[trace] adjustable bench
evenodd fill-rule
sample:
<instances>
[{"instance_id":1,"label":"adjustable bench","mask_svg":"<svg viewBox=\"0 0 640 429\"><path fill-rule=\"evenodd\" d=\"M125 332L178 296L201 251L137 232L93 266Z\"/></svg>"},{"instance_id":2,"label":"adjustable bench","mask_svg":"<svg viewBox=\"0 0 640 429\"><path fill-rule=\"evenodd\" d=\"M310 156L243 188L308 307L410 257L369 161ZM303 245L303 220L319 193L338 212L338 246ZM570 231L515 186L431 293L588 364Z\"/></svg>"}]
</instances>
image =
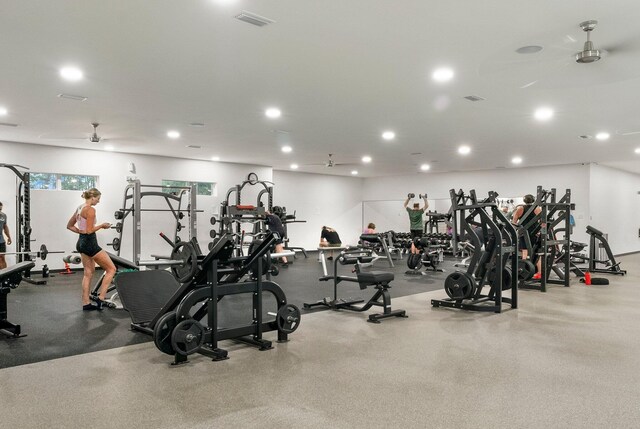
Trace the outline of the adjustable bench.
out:
<instances>
[{"instance_id":1,"label":"adjustable bench","mask_svg":"<svg viewBox=\"0 0 640 429\"><path fill-rule=\"evenodd\" d=\"M314 303L304 303L304 308L309 309L319 306L323 306L335 310L341 309L359 312L367 311L373 306L383 307L383 313L370 314L367 321L379 324L381 319L392 317L408 317L405 310L392 310L390 294L388 290L390 287L389 283L394 280L394 274L390 272L378 271L360 272L360 265L372 262L371 250L343 251L334 261L334 272L332 276L323 276L318 280L325 281L334 280L334 292L333 299L325 298ZM337 286L342 281L354 282L358 283L361 291L372 285L377 291L362 307L354 304L364 303L364 299L338 299ZM355 270L357 277L343 276L337 275L337 263L344 265L355 265Z\"/></svg>"}]
</instances>

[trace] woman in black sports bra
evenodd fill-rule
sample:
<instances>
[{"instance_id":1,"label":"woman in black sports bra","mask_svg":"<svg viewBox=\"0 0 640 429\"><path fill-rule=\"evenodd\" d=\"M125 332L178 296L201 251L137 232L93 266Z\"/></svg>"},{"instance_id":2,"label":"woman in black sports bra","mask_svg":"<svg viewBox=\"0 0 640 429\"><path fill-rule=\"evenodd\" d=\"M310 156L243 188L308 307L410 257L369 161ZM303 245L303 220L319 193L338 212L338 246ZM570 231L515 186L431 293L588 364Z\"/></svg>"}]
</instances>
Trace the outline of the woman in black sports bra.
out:
<instances>
[{"instance_id":1,"label":"woman in black sports bra","mask_svg":"<svg viewBox=\"0 0 640 429\"><path fill-rule=\"evenodd\" d=\"M84 271L82 283L82 298L83 310L87 311L94 310L102 310L107 290L116 272L115 266L106 251L100 248L97 241L96 232L101 229L110 229L111 223L103 223L95 226L96 214L94 206L100 202L101 192L94 188L84 191L82 195L86 202L78 207L67 223L67 229L79 234L76 249L81 255ZM96 263L106 271L94 306L90 301L90 286Z\"/></svg>"}]
</instances>

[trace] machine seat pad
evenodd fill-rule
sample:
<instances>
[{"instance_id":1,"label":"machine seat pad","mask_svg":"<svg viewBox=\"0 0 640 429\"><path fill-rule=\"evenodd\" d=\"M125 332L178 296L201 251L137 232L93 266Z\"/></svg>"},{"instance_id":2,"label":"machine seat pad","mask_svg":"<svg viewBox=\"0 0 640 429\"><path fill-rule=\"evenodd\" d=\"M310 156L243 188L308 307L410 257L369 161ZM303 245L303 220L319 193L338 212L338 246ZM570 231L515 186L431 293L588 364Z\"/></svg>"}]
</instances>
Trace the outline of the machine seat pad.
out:
<instances>
[{"instance_id":1,"label":"machine seat pad","mask_svg":"<svg viewBox=\"0 0 640 429\"><path fill-rule=\"evenodd\" d=\"M382 283L388 283L394 280L394 273L390 272L380 271L369 271L367 272L361 272L357 274L358 282L362 288L370 285L374 285Z\"/></svg>"}]
</instances>

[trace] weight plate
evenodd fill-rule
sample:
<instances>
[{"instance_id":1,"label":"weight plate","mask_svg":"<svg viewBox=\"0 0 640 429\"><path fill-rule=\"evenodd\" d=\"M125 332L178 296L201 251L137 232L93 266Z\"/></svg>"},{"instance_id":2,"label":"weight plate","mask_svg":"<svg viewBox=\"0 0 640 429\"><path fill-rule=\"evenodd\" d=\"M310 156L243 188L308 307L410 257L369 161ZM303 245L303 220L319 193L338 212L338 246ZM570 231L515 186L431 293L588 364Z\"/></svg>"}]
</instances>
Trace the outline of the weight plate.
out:
<instances>
[{"instance_id":1,"label":"weight plate","mask_svg":"<svg viewBox=\"0 0 640 429\"><path fill-rule=\"evenodd\" d=\"M292 304L287 304L278 310L276 318L279 332L282 332L288 334L293 333L299 326L301 318L301 313L298 307Z\"/></svg>"},{"instance_id":2,"label":"weight plate","mask_svg":"<svg viewBox=\"0 0 640 429\"><path fill-rule=\"evenodd\" d=\"M158 349L164 353L171 355L175 354L171 339L173 331L177 324L175 312L168 312L159 319L154 328L153 335L154 343Z\"/></svg>"},{"instance_id":3,"label":"weight plate","mask_svg":"<svg viewBox=\"0 0 640 429\"><path fill-rule=\"evenodd\" d=\"M534 264L530 260L526 259L527 260L518 260L518 276L519 280L528 280L532 279L535 274L536 268Z\"/></svg>"},{"instance_id":4,"label":"weight plate","mask_svg":"<svg viewBox=\"0 0 640 429\"><path fill-rule=\"evenodd\" d=\"M215 239L217 235L217 232L214 230L210 230L210 238Z\"/></svg>"},{"instance_id":5,"label":"weight plate","mask_svg":"<svg viewBox=\"0 0 640 429\"><path fill-rule=\"evenodd\" d=\"M186 319L176 325L171 334L171 345L177 354L186 356L197 352L203 344L205 331L204 327L198 322L192 319Z\"/></svg>"},{"instance_id":6,"label":"weight plate","mask_svg":"<svg viewBox=\"0 0 640 429\"><path fill-rule=\"evenodd\" d=\"M212 226L216 224L217 220L215 217L211 217L210 220L210 222Z\"/></svg>"},{"instance_id":7,"label":"weight plate","mask_svg":"<svg viewBox=\"0 0 640 429\"><path fill-rule=\"evenodd\" d=\"M182 260L184 264L170 267L174 276L179 282L184 283L192 279L196 272L198 263L197 254L190 242L181 241L176 243L171 254L171 259L176 260Z\"/></svg>"},{"instance_id":8,"label":"weight plate","mask_svg":"<svg viewBox=\"0 0 640 429\"><path fill-rule=\"evenodd\" d=\"M512 267L504 267L503 269L502 280L502 290L507 290L511 288L512 275L511 268ZM495 269L493 269L489 272L488 279L489 281L492 286L495 278Z\"/></svg>"},{"instance_id":9,"label":"weight plate","mask_svg":"<svg viewBox=\"0 0 640 429\"><path fill-rule=\"evenodd\" d=\"M112 246L114 250L114 251L118 252L120 249L120 239L116 237L117 238L114 238L112 242Z\"/></svg>"},{"instance_id":10,"label":"weight plate","mask_svg":"<svg viewBox=\"0 0 640 429\"><path fill-rule=\"evenodd\" d=\"M416 270L421 268L422 264L422 255L420 254L410 254L408 258L407 259L407 265L409 269Z\"/></svg>"},{"instance_id":11,"label":"weight plate","mask_svg":"<svg viewBox=\"0 0 640 429\"><path fill-rule=\"evenodd\" d=\"M459 272L459 271L451 274L446 278L444 287L447 294L451 299L458 300L462 300L471 297L475 288L475 280L465 272Z\"/></svg>"}]
</instances>

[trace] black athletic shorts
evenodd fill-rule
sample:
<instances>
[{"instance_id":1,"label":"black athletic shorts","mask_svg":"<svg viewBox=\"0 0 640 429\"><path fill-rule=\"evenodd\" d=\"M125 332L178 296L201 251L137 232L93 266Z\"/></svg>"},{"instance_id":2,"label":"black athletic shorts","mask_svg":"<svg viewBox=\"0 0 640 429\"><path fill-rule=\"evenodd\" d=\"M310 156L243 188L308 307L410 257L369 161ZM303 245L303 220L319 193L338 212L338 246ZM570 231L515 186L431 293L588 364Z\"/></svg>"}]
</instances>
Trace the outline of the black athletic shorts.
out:
<instances>
[{"instance_id":1,"label":"black athletic shorts","mask_svg":"<svg viewBox=\"0 0 640 429\"><path fill-rule=\"evenodd\" d=\"M6 242L2 242L1 244L0 242L0 253L2 253L6 252Z\"/></svg>"},{"instance_id":2,"label":"black athletic shorts","mask_svg":"<svg viewBox=\"0 0 640 429\"><path fill-rule=\"evenodd\" d=\"M102 250L98 245L97 238L95 232L90 234L80 234L77 242L76 249L79 253L92 257L94 256Z\"/></svg>"},{"instance_id":3,"label":"black athletic shorts","mask_svg":"<svg viewBox=\"0 0 640 429\"><path fill-rule=\"evenodd\" d=\"M410 230L411 236L412 239L417 238L421 238L423 234L423 231L421 230Z\"/></svg>"}]
</instances>

